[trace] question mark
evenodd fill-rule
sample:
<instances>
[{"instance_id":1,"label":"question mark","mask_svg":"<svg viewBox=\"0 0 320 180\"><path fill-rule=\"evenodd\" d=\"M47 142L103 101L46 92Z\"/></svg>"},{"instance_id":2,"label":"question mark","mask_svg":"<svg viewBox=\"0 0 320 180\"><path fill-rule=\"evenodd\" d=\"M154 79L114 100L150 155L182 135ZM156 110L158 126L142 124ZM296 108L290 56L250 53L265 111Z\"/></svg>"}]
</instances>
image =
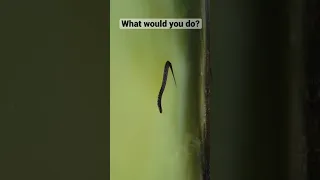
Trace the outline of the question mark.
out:
<instances>
[{"instance_id":1,"label":"question mark","mask_svg":"<svg viewBox=\"0 0 320 180\"><path fill-rule=\"evenodd\" d=\"M196 20L197 24L197 28L200 22L199 21L199 20Z\"/></svg>"}]
</instances>

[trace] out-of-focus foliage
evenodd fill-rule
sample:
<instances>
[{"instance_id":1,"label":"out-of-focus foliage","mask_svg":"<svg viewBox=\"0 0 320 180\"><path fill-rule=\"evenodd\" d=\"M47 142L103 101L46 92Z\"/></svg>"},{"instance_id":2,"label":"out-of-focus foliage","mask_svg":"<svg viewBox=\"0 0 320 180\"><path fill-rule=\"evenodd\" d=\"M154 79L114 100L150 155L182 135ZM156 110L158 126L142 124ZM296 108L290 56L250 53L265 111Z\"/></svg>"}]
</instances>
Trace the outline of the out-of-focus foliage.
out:
<instances>
[{"instance_id":1,"label":"out-of-focus foliage","mask_svg":"<svg viewBox=\"0 0 320 180\"><path fill-rule=\"evenodd\" d=\"M184 14L179 14L183 5L179 7L174 1L168 0L159 1L137 0L133 1L127 0L111 0L111 7L111 72L110 76L111 86L111 130L110 134L111 180L187 180L193 177L199 177L194 169L192 159L195 155L190 152L190 148L198 147L198 143L193 143L194 146L190 146L190 142L197 142L196 138L185 131L187 121L185 103L187 83L186 72L188 52L186 46L185 31L181 30L119 30L119 18L183 18ZM160 115L157 105L157 97L161 84L164 65L168 59L172 62L177 82L177 88L170 73L166 88L162 99L163 113Z\"/></svg>"}]
</instances>

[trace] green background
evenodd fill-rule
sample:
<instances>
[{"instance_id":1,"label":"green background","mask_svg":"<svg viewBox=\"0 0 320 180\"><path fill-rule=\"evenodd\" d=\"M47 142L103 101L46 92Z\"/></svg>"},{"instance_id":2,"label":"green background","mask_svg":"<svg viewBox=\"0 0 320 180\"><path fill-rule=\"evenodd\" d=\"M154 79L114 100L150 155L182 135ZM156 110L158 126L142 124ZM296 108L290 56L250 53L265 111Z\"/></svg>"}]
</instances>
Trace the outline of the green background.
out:
<instances>
[{"instance_id":1,"label":"green background","mask_svg":"<svg viewBox=\"0 0 320 180\"><path fill-rule=\"evenodd\" d=\"M200 75L200 67L201 59L200 50L203 45L199 30L119 30L119 18L177 18L200 17L200 2L193 4L189 2L169 1L148 1L144 0L134 1L124 0L120 1L112 0L111 5L111 29L110 33L111 41L111 71L110 78L111 93L110 154L111 180L137 179L146 180L173 180L200 179L200 119ZM160 114L157 105L157 96L161 86L164 66L167 59L172 63L177 83L176 87L170 72L166 88L162 99L163 113Z\"/></svg>"}]
</instances>

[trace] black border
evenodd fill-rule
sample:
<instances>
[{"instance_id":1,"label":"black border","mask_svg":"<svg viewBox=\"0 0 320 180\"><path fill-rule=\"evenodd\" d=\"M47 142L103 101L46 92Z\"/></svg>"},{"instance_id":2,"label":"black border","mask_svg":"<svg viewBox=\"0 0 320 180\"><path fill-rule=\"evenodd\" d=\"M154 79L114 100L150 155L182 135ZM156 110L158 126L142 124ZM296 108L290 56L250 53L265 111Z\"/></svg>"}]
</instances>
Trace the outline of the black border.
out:
<instances>
[{"instance_id":1,"label":"black border","mask_svg":"<svg viewBox=\"0 0 320 180\"><path fill-rule=\"evenodd\" d=\"M320 177L319 166L320 168L320 155L319 151L320 147L320 132L319 128L320 114L320 99L317 94L320 88L320 71L319 69L320 65L319 61L320 39L319 33L320 27L320 15L319 13L320 5L319 1L313 0L307 0L306 3L305 30L306 44L306 63L305 61L306 68L306 89L309 95L306 100L305 107L305 131L307 146L307 150L306 154L307 158L307 169L308 179L311 180L319 179Z\"/></svg>"}]
</instances>

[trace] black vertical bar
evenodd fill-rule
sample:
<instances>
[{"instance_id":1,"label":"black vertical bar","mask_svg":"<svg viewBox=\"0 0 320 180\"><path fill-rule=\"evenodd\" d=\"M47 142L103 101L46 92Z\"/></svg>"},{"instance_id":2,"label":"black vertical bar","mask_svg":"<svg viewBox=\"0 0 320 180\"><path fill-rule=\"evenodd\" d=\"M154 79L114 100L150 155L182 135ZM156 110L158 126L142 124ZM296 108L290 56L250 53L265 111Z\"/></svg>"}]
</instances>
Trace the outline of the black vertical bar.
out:
<instances>
[{"instance_id":1,"label":"black vertical bar","mask_svg":"<svg viewBox=\"0 0 320 180\"><path fill-rule=\"evenodd\" d=\"M318 180L320 177L320 124L320 59L320 20L320 2L316 0L308 0L307 3L306 32L307 42L306 75L307 79L307 85L308 95L306 105L306 126L307 146L308 150L307 155L307 162L308 180Z\"/></svg>"}]
</instances>

